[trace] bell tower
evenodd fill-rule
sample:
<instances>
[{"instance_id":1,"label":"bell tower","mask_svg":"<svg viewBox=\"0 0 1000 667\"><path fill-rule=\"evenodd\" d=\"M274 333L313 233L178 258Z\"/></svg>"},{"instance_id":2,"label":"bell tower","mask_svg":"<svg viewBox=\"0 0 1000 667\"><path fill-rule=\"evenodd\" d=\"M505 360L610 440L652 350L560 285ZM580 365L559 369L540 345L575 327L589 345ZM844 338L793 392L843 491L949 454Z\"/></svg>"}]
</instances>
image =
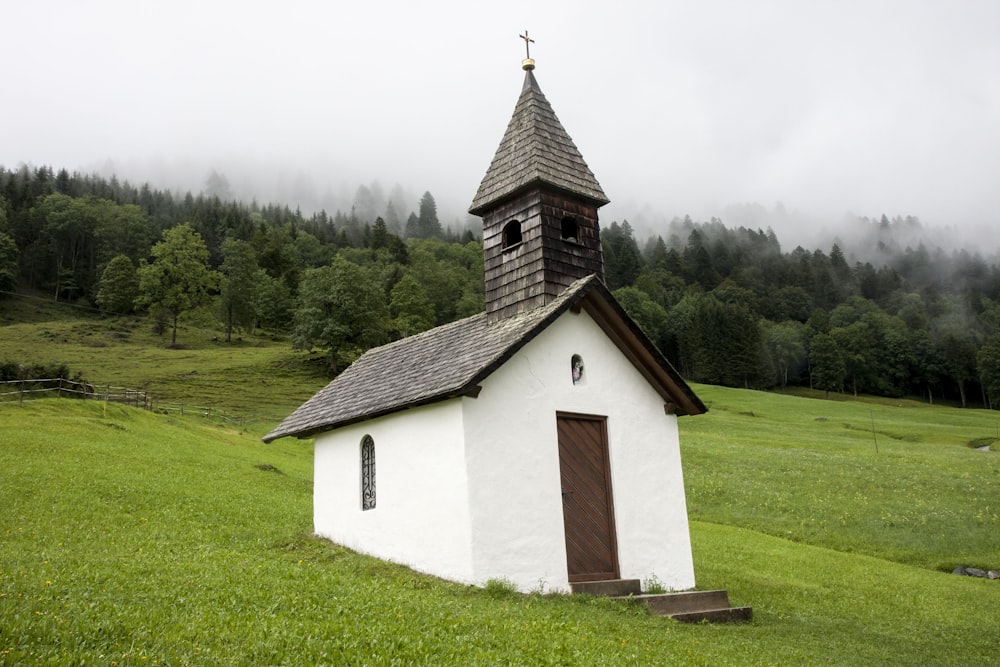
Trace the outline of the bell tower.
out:
<instances>
[{"instance_id":1,"label":"bell tower","mask_svg":"<svg viewBox=\"0 0 1000 667\"><path fill-rule=\"evenodd\" d=\"M492 323L550 302L575 280L595 274L603 281L603 264L597 210L609 201L577 148L562 126L540 88L533 74L535 64L529 53L522 65L525 76L520 96L502 140L468 211L482 218L485 267L485 295L487 318ZM531 48L527 32L522 37Z\"/></svg>"}]
</instances>

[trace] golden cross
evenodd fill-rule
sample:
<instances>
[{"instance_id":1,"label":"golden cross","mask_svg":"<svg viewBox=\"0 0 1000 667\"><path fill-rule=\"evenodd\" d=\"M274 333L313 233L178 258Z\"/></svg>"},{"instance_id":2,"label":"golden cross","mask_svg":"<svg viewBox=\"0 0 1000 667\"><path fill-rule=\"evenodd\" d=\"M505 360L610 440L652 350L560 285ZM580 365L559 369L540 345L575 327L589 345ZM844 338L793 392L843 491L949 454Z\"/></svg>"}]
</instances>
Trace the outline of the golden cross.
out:
<instances>
[{"instance_id":1,"label":"golden cross","mask_svg":"<svg viewBox=\"0 0 1000 667\"><path fill-rule=\"evenodd\" d=\"M526 47L526 57L530 60L530 43L534 43L535 40L531 39L528 35L527 29L523 35L518 36L525 41Z\"/></svg>"}]
</instances>

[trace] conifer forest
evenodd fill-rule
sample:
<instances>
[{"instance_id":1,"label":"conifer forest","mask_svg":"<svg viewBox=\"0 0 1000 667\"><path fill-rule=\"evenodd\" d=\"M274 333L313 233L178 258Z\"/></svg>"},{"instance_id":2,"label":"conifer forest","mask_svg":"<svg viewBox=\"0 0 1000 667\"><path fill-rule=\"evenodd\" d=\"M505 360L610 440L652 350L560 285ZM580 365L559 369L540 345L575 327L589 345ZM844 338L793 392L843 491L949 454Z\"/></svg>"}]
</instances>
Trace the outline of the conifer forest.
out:
<instances>
[{"instance_id":1,"label":"conifer forest","mask_svg":"<svg viewBox=\"0 0 1000 667\"><path fill-rule=\"evenodd\" d=\"M104 177L24 166L0 170L0 303L26 294L98 309L108 316L145 315L170 346L185 344L177 326L190 318L212 323L226 340L248 331L286 337L295 349L324 351L333 375L367 349L483 310L483 256L478 230L441 224L431 192L412 202L379 201L362 185L351 211L303 213L280 204L247 203L213 195L170 192ZM915 217L857 219L851 239L825 247L786 249L772 229L731 228L723 221L679 218L641 238L627 221L601 220L606 283L624 307L686 379L697 382L758 389L803 386L825 391L950 402L965 407L1000 407L1000 260L996 248L958 249L935 245Z\"/></svg>"}]
</instances>

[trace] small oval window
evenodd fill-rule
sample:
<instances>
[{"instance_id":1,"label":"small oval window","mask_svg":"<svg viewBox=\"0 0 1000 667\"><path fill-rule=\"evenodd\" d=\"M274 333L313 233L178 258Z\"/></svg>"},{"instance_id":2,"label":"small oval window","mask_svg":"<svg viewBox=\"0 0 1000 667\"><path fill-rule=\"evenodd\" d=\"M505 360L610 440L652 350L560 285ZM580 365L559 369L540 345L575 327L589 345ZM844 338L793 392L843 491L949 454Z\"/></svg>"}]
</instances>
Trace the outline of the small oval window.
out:
<instances>
[{"instance_id":1,"label":"small oval window","mask_svg":"<svg viewBox=\"0 0 1000 667\"><path fill-rule=\"evenodd\" d=\"M572 381L574 385L579 385L584 383L585 378L585 374L584 364L581 356L575 353L571 358L571 363Z\"/></svg>"}]
</instances>

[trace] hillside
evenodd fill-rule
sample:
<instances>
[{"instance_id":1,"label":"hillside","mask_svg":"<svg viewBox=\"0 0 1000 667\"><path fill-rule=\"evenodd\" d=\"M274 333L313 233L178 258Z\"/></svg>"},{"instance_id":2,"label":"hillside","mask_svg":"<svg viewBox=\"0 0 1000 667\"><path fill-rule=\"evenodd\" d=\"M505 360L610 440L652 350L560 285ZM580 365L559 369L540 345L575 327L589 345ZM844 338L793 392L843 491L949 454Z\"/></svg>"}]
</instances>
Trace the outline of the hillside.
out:
<instances>
[{"instance_id":1,"label":"hillside","mask_svg":"<svg viewBox=\"0 0 1000 667\"><path fill-rule=\"evenodd\" d=\"M212 407L256 421L274 422L284 417L326 383L325 364L315 355L292 351L286 339L269 336L238 336L230 343L223 342L216 328L189 324L182 326L182 346L169 349L169 334L154 334L152 318L137 316L115 317L42 299L24 296L5 300L0 315L0 360L24 364L64 364L96 386L119 385L147 391L155 402Z\"/></svg>"},{"instance_id":2,"label":"hillside","mask_svg":"<svg viewBox=\"0 0 1000 667\"><path fill-rule=\"evenodd\" d=\"M282 204L230 200L224 188L184 195L49 167L7 169L0 165L0 297L30 292L112 313L152 313L174 336L174 323L199 323L224 339L231 331L282 330L297 347L329 351L330 368L342 368L365 349L482 311L485 303L481 226L470 217L449 227L438 218L434 197L426 191L413 212L405 214L414 201L393 200L362 185L349 209L305 215ZM729 220L661 217L640 236L627 220L604 219L598 227L604 279L622 305L686 378L708 384L747 388L804 387L890 397L918 396L967 406L996 407L1000 396L1000 260L986 235L971 246L955 245L954 230L932 229L913 216L847 217L823 246L793 248L768 225L769 217L752 205ZM167 282L167 267L185 267Z\"/></svg>"},{"instance_id":3,"label":"hillside","mask_svg":"<svg viewBox=\"0 0 1000 667\"><path fill-rule=\"evenodd\" d=\"M1000 466L996 452L979 452L966 445L995 427L990 412L827 401L698 386L712 410L705 416L682 420L686 483L699 588L726 587L735 603L754 605L755 620L747 626L686 626L646 615L638 607L587 598L510 594L500 584L479 590L439 581L311 538L311 445L288 439L265 446L255 436L215 427L204 420L161 415L114 405L58 399L0 404L0 493L5 518L0 548L0 664L589 664L993 664L1000 647L997 631L1000 583L934 571L952 562L983 566L998 555ZM864 426L874 410L879 450Z\"/></svg>"},{"instance_id":4,"label":"hillside","mask_svg":"<svg viewBox=\"0 0 1000 667\"><path fill-rule=\"evenodd\" d=\"M690 514L694 519L742 527L795 541L948 572L958 565L1000 569L1000 466L1000 417L993 411L934 407L911 401L877 399L836 401L697 385L696 390L710 408L706 415L680 420ZM990 452L976 450L991 445Z\"/></svg>"}]
</instances>

